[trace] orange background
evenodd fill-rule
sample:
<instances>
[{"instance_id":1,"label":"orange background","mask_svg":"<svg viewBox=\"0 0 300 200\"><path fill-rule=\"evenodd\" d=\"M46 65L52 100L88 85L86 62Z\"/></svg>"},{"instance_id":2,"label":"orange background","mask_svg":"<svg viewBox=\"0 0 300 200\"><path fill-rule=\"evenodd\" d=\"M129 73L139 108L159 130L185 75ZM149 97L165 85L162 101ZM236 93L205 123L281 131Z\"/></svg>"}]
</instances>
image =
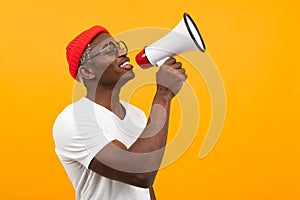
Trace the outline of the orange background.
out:
<instances>
[{"instance_id":1,"label":"orange background","mask_svg":"<svg viewBox=\"0 0 300 200\"><path fill-rule=\"evenodd\" d=\"M160 171L154 185L158 199L231 199L300 199L300 163L299 159L300 147L299 104L300 100L299 61L299 21L299 7L297 1L260 1L256 0L236 1L157 1L55 1L7 1L1 3L0 14L0 42L1 46L0 59L1 119L1 142L0 199L75 199L73 188L62 166L54 153L54 145L52 137L52 126L56 116L65 106L72 102L74 82L69 74L65 57L65 46L76 34L93 25L100 24L108 28L112 34L136 28L151 27L173 28L180 18L183 12L187 12L194 18L204 37L208 52L218 67L223 79L226 90L227 102L227 113L224 129L216 146L206 158L199 160L198 155L209 121L209 109L204 105L209 104L209 97L203 83L203 101L200 107L202 116L198 133L192 145L178 161ZM171 119L171 129L177 128L176 119ZM142 104L141 100L137 99L137 104ZM173 110L175 117L178 112Z\"/></svg>"}]
</instances>

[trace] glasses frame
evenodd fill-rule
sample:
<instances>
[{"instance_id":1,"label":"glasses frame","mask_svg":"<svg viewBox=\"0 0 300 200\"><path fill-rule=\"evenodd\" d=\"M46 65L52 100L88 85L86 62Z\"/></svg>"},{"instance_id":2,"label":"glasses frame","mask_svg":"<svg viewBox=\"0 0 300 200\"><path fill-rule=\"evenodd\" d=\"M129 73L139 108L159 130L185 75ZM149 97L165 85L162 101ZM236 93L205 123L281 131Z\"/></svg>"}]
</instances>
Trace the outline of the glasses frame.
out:
<instances>
[{"instance_id":1,"label":"glasses frame","mask_svg":"<svg viewBox=\"0 0 300 200\"><path fill-rule=\"evenodd\" d=\"M122 50L128 53L128 48L125 42L121 40L115 43L111 41L110 41L102 46L109 45L99 50L99 52L93 55L90 55L91 49L90 44L88 44L88 45L84 53L83 52L83 56L80 60L80 65L84 65L87 62L91 60L101 54L107 49L112 47L113 45L114 50L113 52L116 57L118 57L119 53L119 50ZM124 45L122 49L120 44ZM111 50L112 52L112 49ZM85 54L87 55L84 55Z\"/></svg>"}]
</instances>

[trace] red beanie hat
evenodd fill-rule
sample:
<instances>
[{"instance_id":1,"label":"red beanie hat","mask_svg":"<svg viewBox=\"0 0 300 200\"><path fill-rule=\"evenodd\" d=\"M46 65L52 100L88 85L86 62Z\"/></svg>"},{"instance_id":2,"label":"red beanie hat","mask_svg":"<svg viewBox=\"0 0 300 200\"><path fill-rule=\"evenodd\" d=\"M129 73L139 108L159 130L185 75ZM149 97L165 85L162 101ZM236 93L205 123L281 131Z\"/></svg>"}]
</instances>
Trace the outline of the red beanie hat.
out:
<instances>
[{"instance_id":1,"label":"red beanie hat","mask_svg":"<svg viewBox=\"0 0 300 200\"><path fill-rule=\"evenodd\" d=\"M99 26L94 26L89 29L83 32L70 42L66 48L66 52L67 60L69 65L69 69L70 73L75 80L76 78L78 69L81 56L87 46L95 36L102 32L105 32L109 34L108 30L103 27Z\"/></svg>"}]
</instances>

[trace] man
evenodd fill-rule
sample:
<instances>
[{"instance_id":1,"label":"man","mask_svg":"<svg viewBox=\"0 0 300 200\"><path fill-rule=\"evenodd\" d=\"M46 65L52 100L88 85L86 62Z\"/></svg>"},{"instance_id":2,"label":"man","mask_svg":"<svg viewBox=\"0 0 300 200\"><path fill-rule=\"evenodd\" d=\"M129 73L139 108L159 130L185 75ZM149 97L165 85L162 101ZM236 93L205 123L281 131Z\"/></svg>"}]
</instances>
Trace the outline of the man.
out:
<instances>
[{"instance_id":1,"label":"man","mask_svg":"<svg viewBox=\"0 0 300 200\"><path fill-rule=\"evenodd\" d=\"M67 58L71 75L86 86L87 96L66 107L59 115L54 123L53 134L56 146L55 150L65 169L75 189L77 199L90 200L154 200L155 196L152 186L163 156L168 132L169 117L171 100L180 90L187 76L180 63L173 58L166 61L156 74L157 87L148 121L144 113L139 109L130 104L120 100L119 95L121 88L130 80L134 78L133 68L127 55L127 48L124 42L116 42L106 29L100 26L95 26L79 34L67 47Z\"/></svg>"}]
</instances>

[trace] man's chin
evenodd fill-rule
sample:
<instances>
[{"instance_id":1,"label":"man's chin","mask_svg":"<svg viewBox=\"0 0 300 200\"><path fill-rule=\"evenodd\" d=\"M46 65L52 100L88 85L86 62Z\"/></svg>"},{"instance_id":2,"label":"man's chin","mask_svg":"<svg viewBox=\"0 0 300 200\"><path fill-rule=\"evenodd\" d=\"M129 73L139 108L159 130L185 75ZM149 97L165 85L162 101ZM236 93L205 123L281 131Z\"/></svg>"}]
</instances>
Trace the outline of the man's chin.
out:
<instances>
[{"instance_id":1,"label":"man's chin","mask_svg":"<svg viewBox=\"0 0 300 200\"><path fill-rule=\"evenodd\" d=\"M135 73L131 70L129 71L127 71L121 78L118 82L119 85L124 85L129 81L135 78Z\"/></svg>"}]
</instances>

